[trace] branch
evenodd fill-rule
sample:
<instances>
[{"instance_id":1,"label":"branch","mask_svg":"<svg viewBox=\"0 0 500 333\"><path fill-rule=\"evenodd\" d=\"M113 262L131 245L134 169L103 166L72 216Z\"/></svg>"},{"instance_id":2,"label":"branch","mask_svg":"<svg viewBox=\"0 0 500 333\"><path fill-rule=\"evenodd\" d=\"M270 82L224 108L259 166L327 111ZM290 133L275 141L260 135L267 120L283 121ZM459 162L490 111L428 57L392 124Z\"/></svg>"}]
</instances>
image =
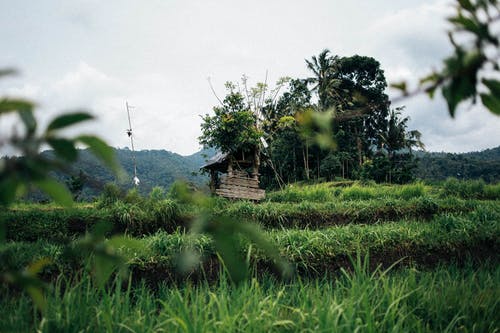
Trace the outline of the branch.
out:
<instances>
[{"instance_id":1,"label":"branch","mask_svg":"<svg viewBox=\"0 0 500 333\"><path fill-rule=\"evenodd\" d=\"M211 82L211 78L209 77L207 77L207 80L211 89L212 92L217 99L221 105L221 106L225 105L223 103L216 93Z\"/></svg>"}]
</instances>

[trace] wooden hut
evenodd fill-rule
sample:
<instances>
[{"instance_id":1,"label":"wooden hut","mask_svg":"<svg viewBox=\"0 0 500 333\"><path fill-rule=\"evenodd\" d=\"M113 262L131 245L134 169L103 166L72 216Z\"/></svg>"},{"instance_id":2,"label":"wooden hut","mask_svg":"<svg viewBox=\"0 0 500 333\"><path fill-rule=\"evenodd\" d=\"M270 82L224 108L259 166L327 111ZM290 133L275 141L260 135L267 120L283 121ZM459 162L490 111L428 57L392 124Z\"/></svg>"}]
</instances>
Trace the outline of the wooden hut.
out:
<instances>
[{"instance_id":1,"label":"wooden hut","mask_svg":"<svg viewBox=\"0 0 500 333\"><path fill-rule=\"evenodd\" d=\"M242 150L232 153L218 153L210 159L201 168L210 172L210 188L212 192L220 196L233 199L245 199L258 201L265 198L265 190L259 188L259 175L258 171L260 163L259 152L256 150L252 152L246 152Z\"/></svg>"}]
</instances>

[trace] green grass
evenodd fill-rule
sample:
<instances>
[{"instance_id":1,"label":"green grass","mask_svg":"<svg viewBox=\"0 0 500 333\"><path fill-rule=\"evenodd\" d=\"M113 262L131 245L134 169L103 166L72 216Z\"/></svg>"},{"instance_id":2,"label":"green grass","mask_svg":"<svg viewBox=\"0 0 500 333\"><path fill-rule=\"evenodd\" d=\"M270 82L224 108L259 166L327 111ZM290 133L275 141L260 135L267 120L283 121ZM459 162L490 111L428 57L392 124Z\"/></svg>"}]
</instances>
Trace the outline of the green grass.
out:
<instances>
[{"instance_id":1,"label":"green grass","mask_svg":"<svg viewBox=\"0 0 500 333\"><path fill-rule=\"evenodd\" d=\"M319 275L336 270L346 264L346 257L360 251L369 252L382 263L388 265L404 257L407 263L418 263L460 261L480 253L484 257L497 260L500 247L500 207L493 205L489 207L481 207L467 214L440 214L430 221L406 220L370 225L353 225L339 226L316 230L293 229L271 230L266 233L285 257L304 275ZM149 250L145 253L139 252L128 253L126 247L119 250L129 254L131 267L139 274L149 276L151 271L159 271L159 275L154 277L155 283L163 277L162 270L173 270L176 265L176 255L186 249L191 249L209 258L215 258L215 247L209 238L204 236L193 238L182 232L169 233L159 232L154 235L140 238L144 248ZM41 240L36 242L10 242L3 246L0 256L4 267L19 269L40 258L48 256L53 258L54 265L50 266L48 274L52 276L54 272L70 272L80 268L66 258L63 246ZM255 247L250 254L250 259L254 263L265 267L270 261ZM241 257L246 256L250 244L242 239L240 245Z\"/></svg>"},{"instance_id":2,"label":"green grass","mask_svg":"<svg viewBox=\"0 0 500 333\"><path fill-rule=\"evenodd\" d=\"M473 190L453 190L426 186L420 183L406 185L346 186L336 186L336 182L304 186L291 186L280 192L269 193L268 201L258 204L243 201L233 202L225 200L217 200L216 210L220 213L232 216L236 219L247 219L258 223L267 228L322 228L334 225L355 224L367 224L404 219L429 219L438 214L446 212L453 213L467 212L484 205L497 204L495 198L500 189L500 185L483 185L481 195L472 195ZM109 235L113 233L125 233L136 236L152 234L159 230L172 232L180 228L185 228L196 212L196 208L159 197L141 198L137 203L116 200L103 206L94 204L78 205L71 209L66 209L50 205L25 205L19 204L6 211L0 212L0 222L6 225L7 239L18 241L31 241L43 239L53 242L64 242L79 237L92 229L97 222L104 221L109 224ZM467 188L466 182L450 181L448 183Z\"/></svg>"},{"instance_id":3,"label":"green grass","mask_svg":"<svg viewBox=\"0 0 500 333\"><path fill-rule=\"evenodd\" d=\"M474 180L460 181L454 178L449 178L443 183L442 188L442 196L452 196L461 198L466 199L479 199L496 200L500 200L500 184L487 184L482 180Z\"/></svg>"},{"instance_id":4,"label":"green grass","mask_svg":"<svg viewBox=\"0 0 500 333\"><path fill-rule=\"evenodd\" d=\"M193 237L183 227L196 213L196 207L179 203L157 190L148 198L138 198L135 193L97 204L77 205L72 209L62 209L52 205L19 205L0 213L0 223L6 226L7 242L0 245L0 332L92 332L96 331L117 332L379 332L391 331L412 332L499 332L500 269L498 264L500 249L500 185L449 180L441 187L421 184L362 186L356 183L330 183L289 187L281 192L270 193L267 201L259 204L218 199L214 208L218 214L231 216L240 223L254 221L265 227L265 233L296 270L295 278L286 282L269 275L272 262L258 247L241 238L234 249L254 274L240 286L230 284L219 261L214 243L206 236ZM112 227L106 236L123 231L143 246L131 247L124 245L109 252L126 255L133 280L110 283L105 289L95 286L84 261L68 254L65 244L91 230L100 220ZM42 314L33 308L31 299L18 289L9 287L1 280L8 269L21 270L37 260L47 257L53 262L42 270L41 276L47 283L47 311ZM177 275L179 254L186 250L205 258L204 264L187 276ZM370 253L371 263L358 259L353 263L350 258ZM397 267L388 272L382 271L396 263Z\"/></svg>"},{"instance_id":5,"label":"green grass","mask_svg":"<svg viewBox=\"0 0 500 333\"><path fill-rule=\"evenodd\" d=\"M491 203L482 201L464 200L453 198L439 198L424 196L408 199L394 199L390 198L382 199L360 200L329 202L315 202L305 201L298 203L265 202L257 205L249 202L237 202L226 206L220 209L221 213L241 219L248 219L258 223L267 228L321 228L333 225L356 224L371 224L384 221L392 221L405 218L422 219L428 219L439 213L448 212L452 213L467 212Z\"/></svg>"},{"instance_id":6,"label":"green grass","mask_svg":"<svg viewBox=\"0 0 500 333\"><path fill-rule=\"evenodd\" d=\"M0 223L5 224L7 232L5 237L10 240L23 241L33 241L43 239L53 242L59 242L63 243L76 238L92 230L97 223L104 222L110 227L107 235L115 233L125 233L137 236L154 233L159 230L165 230L172 231L183 225L183 219L181 209L175 201L168 199L161 200L149 200L136 204L119 201L114 202L103 208L97 208L95 204L77 205L73 208L63 208L50 205L34 205L30 206L20 205L0 213Z\"/></svg>"},{"instance_id":7,"label":"green grass","mask_svg":"<svg viewBox=\"0 0 500 333\"><path fill-rule=\"evenodd\" d=\"M359 200L382 199L392 198L407 199L415 198L423 196L428 193L430 188L425 186L421 183L417 183L405 185L372 185L368 186L355 183L350 184L347 186L337 186L339 183L333 182L305 186L289 185L284 190L268 193L267 200L273 202L282 202L295 203L304 201L319 202L323 202L345 200Z\"/></svg>"},{"instance_id":8,"label":"green grass","mask_svg":"<svg viewBox=\"0 0 500 333\"><path fill-rule=\"evenodd\" d=\"M85 279L68 288L63 288L64 282L61 278L47 297L48 308L42 317L36 313L27 297L6 292L0 301L0 331L5 332L98 332L356 332L386 332L390 331L413 332L495 332L499 330L500 268L495 264L476 269L470 266L463 268L452 266L443 266L431 271L419 271L412 268L400 271L368 271L366 261L355 261L354 272L345 272L336 279L301 280L290 283L278 282L269 277L259 281L254 279L239 286L232 286L223 279L216 286L204 284L196 286L172 287L162 286L155 292L142 285L135 288L119 283L105 290L95 288L90 280Z\"/></svg>"}]
</instances>

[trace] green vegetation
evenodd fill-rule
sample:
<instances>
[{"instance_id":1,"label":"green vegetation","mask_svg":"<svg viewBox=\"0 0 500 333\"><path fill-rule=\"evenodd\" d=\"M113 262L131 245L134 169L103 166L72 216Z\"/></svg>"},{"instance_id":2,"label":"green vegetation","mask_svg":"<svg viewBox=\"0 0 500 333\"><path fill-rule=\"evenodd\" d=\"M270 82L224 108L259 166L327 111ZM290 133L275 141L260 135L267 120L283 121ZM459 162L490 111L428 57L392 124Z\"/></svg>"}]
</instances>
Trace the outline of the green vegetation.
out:
<instances>
[{"instance_id":1,"label":"green vegetation","mask_svg":"<svg viewBox=\"0 0 500 333\"><path fill-rule=\"evenodd\" d=\"M417 167L415 170L416 177L427 181L443 181L450 177L455 177L462 180L481 179L488 183L496 183L500 182L500 173L497 171L500 170L500 147L498 147L478 152L473 152L460 154L444 153L427 153L417 152Z\"/></svg>"},{"instance_id":2,"label":"green vegetation","mask_svg":"<svg viewBox=\"0 0 500 333\"><path fill-rule=\"evenodd\" d=\"M465 181L461 182L454 178L450 178L444 182L443 187L443 195L454 196L466 199L492 199L490 200L500 199L500 184L492 185L486 185L483 180L473 180Z\"/></svg>"},{"instance_id":3,"label":"green vegetation","mask_svg":"<svg viewBox=\"0 0 500 333\"><path fill-rule=\"evenodd\" d=\"M0 306L3 310L0 319L0 328L5 332L24 332L36 330L43 332L68 332L91 331L124 332L206 332L210 331L227 332L352 332L356 330L378 332L396 330L416 332L448 332L457 331L494 332L500 325L498 318L500 292L498 288L500 273L498 266L486 266L480 269L470 267L442 266L432 271L407 270L398 272L377 270L371 273L362 260L355 264L354 272L344 272L336 279L303 280L284 284L269 278L262 281L252 280L236 288L225 282L223 277L215 287L204 283L197 286L173 287L161 285L155 292L142 284L134 288L119 281L106 290L95 291L91 281L87 279L74 283L71 287L65 287L68 281L60 277L48 299L48 309L43 319L33 312L29 299L8 293L0 301Z\"/></svg>"},{"instance_id":4,"label":"green vegetation","mask_svg":"<svg viewBox=\"0 0 500 333\"><path fill-rule=\"evenodd\" d=\"M238 221L253 220L267 228L263 236L273 243L295 272L291 280L281 280L273 274L273 259L252 240L240 237L231 246L234 257L239 258L250 271L252 277L235 286L221 258L217 239L212 236L187 233L185 228L201 208L182 200L182 188L175 188L168 194L156 187L146 198L133 191L124 195L110 186L96 204L76 204L71 209L48 205L18 204L0 214L7 227L7 242L0 250L1 271L21 271L32 263L51 258L37 275L54 287L46 292L46 306L43 313L35 312L29 297L2 283L0 331L74 331L103 329L107 331L162 331L200 332L208 330L237 331L329 331L334 327L341 331L351 331L356 327L374 331L396 329L427 332L464 330L493 331L498 329L498 295L500 239L500 207L497 200L489 200L482 194L487 188L459 182L453 188L474 189L472 199L460 199L445 186L426 185L419 183L404 185L363 185L350 182L333 182L313 185L297 185L269 194L269 201L261 204L216 199L213 216L231 216ZM79 238L103 225L108 225L103 246L114 255L126 258L130 276L116 273L115 282L105 285L90 277L95 275L95 260L79 252L87 240ZM124 232L128 235L116 247L113 233ZM70 239L78 240L67 247ZM205 258L201 264L196 258Z\"/></svg>"},{"instance_id":5,"label":"green vegetation","mask_svg":"<svg viewBox=\"0 0 500 333\"><path fill-rule=\"evenodd\" d=\"M500 175L498 171L500 167L500 147L479 152L460 154L438 153L416 153L415 170L415 178L427 182L439 183L451 177L456 177L461 180L483 179L487 184L494 184L500 182ZM138 151L136 157L139 168L141 183L140 191L142 195L146 195L157 185L167 190L173 183L175 179L185 179L201 189L209 181L206 177L194 174L204 162L203 155L212 156L215 152L211 150L203 150L193 155L184 157L165 151ZM55 173L56 178L62 181L71 180L71 177L78 177L81 170L84 176L83 188L77 200L87 201L98 197L108 183L116 181L114 175L98 163L100 162L91 156L89 151L82 150L78 159L74 164L70 173ZM324 161L320 180L331 179L342 174L341 169L341 164L331 156L327 156ZM115 153L118 161L130 175L133 169L129 150L124 149L116 149ZM33 201L47 201L47 197L36 192L30 194L27 198ZM130 180L118 184L121 191L125 192L133 186ZM266 177L274 178L274 173L268 174L269 170L264 169L264 185L266 185ZM292 170L293 166L284 163L280 166L285 170ZM287 178L284 172L284 180L300 179L301 177ZM351 184L353 180L346 180L346 184ZM285 186L285 193L290 189ZM51 154L47 152L43 154Z\"/></svg>"},{"instance_id":6,"label":"green vegetation","mask_svg":"<svg viewBox=\"0 0 500 333\"><path fill-rule=\"evenodd\" d=\"M198 174L200 166L205 162L205 155L211 156L215 152L211 150L205 150L189 156L184 156L163 150L144 150L136 152L137 169L141 184L139 190L142 195L146 195L155 187L170 188L175 181L182 179L202 188L206 182L206 178ZM95 199L104 191L107 184L112 183L117 184L121 192L125 192L133 188L132 177L118 178L86 149L79 151L78 159L68 168L54 173L55 178L70 185L72 181L81 180L83 185L76 200L83 201L89 201ZM133 165L131 151L127 149L113 149L116 159L128 175L133 175ZM33 191L27 195L26 199L35 202L46 202L48 197L37 191ZM53 159L54 151L45 151L41 155L49 159Z\"/></svg>"},{"instance_id":7,"label":"green vegetation","mask_svg":"<svg viewBox=\"0 0 500 333\"><path fill-rule=\"evenodd\" d=\"M499 185L487 185L479 181L466 181L447 180L442 187L426 185L419 183L403 185L376 185L364 186L347 182L336 182L305 186L296 185L287 187L283 190L269 193L267 201L258 205L250 202L238 202L232 203L223 199L218 200L214 210L219 215L227 215L256 222L266 228L323 228L334 225L355 224L371 224L404 219L427 220L445 213L459 214L497 205L493 200L500 200ZM196 207L179 203L170 195L165 194L161 188L155 188L147 198L131 190L128 194L120 193L115 186L107 186L106 190L98 202L93 204L78 204L70 209L47 205L16 205L0 214L0 219L7 228L6 236L7 240L22 241L48 240L63 243L89 232L102 221L109 226L107 234L125 233L135 236L148 235L160 230L172 232L178 229L185 230L197 211Z\"/></svg>"}]
</instances>

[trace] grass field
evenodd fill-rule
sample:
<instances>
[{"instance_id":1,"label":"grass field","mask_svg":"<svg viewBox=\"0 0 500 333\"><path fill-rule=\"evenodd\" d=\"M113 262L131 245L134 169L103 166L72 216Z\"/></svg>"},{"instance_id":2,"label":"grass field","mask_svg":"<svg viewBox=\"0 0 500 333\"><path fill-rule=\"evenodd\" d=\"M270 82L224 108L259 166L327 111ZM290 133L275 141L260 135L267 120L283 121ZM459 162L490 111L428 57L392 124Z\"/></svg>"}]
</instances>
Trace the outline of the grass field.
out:
<instances>
[{"instance_id":1,"label":"grass field","mask_svg":"<svg viewBox=\"0 0 500 333\"><path fill-rule=\"evenodd\" d=\"M217 201L213 213L228 215L242 223L257 223L293 269L294 275L284 280L274 274L273 261L258 246L240 236L233 249L252 273L241 285L232 285L211 237L190 235L186 229L197 212L197 208L168 197L142 199L138 202L111 201L107 203L79 204L70 209L47 205L19 204L0 214L0 218L6 227L7 242L0 247L0 273L21 272L32 263L45 258L51 261L38 274L46 285L46 309L41 312L34 307L32 300L20 287L0 283L0 332L97 332L266 332L381 332L390 331L415 332L498 332L500 328L500 267L500 204L497 186L450 180L439 186L420 183L400 186L378 185L365 186L349 182L290 187L270 194L264 203ZM107 225L104 245L111 245L115 234L125 233L127 241L106 254L123 256L127 261L128 273L116 275L105 285L97 284L88 261L68 256L68 242L79 240L98 226ZM205 259L184 274L179 274L179 255L186 252Z\"/></svg>"}]
</instances>

